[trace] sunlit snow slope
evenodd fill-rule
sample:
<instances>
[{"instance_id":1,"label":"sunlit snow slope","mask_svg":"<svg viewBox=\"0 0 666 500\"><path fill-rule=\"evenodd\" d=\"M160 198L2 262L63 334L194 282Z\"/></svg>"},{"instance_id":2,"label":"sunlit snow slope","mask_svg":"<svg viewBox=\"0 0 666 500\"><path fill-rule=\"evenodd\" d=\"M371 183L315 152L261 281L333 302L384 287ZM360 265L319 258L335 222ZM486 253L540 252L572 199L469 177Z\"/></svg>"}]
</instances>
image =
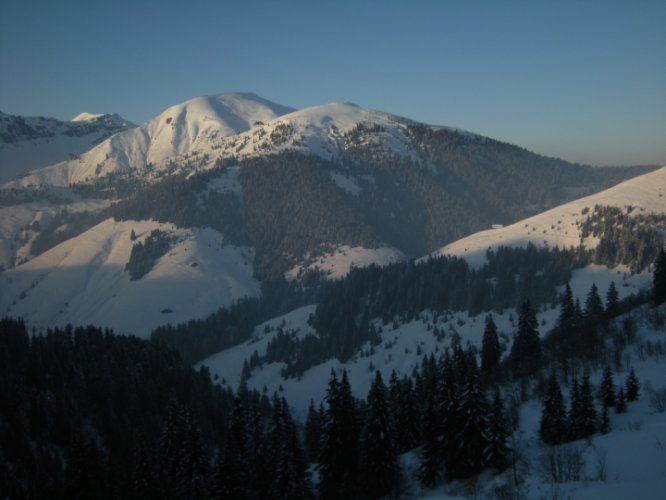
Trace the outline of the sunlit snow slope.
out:
<instances>
[{"instance_id":1,"label":"sunlit snow slope","mask_svg":"<svg viewBox=\"0 0 666 500\"><path fill-rule=\"evenodd\" d=\"M221 139L250 129L256 124L271 120L294 110L263 99L253 94L221 94L194 98L169 108L161 114L140 127L115 136L103 142L76 160L66 161L35 172L13 183L14 186L47 185L63 186L92 180L114 172L132 170L148 177L162 173L171 168L170 162L182 163L194 157L200 162L213 157Z\"/></svg>"},{"instance_id":2,"label":"sunlit snow slope","mask_svg":"<svg viewBox=\"0 0 666 500\"><path fill-rule=\"evenodd\" d=\"M581 237L580 226L585 219L587 212L592 210L595 205L606 206L614 206L622 208L635 207L634 213L666 213L666 166L653 172L626 181L602 192L570 202L506 227L479 232L459 240L436 251L432 255L450 255L463 257L472 265L481 265L485 260L485 254L488 249L503 246L525 246L530 243L540 246L567 248L579 246ZM583 242L587 248L591 248L597 243L592 240Z\"/></svg>"},{"instance_id":3,"label":"sunlit snow slope","mask_svg":"<svg viewBox=\"0 0 666 500\"><path fill-rule=\"evenodd\" d=\"M252 249L226 245L222 235L211 229L176 229L173 225L147 221L131 221L119 222L109 219L80 235L57 246L27 263L7 271L0 276L0 309L1 313L24 318L30 326L39 329L70 323L75 325L92 324L113 328L117 333L131 333L146 337L155 326L203 317L243 296L254 296L260 293L259 283L252 278ZM154 229L160 229L174 238L168 253L156 261L151 271L134 282L126 270L133 244L143 241ZM129 238L133 229L137 237L135 243Z\"/></svg>"}]
</instances>

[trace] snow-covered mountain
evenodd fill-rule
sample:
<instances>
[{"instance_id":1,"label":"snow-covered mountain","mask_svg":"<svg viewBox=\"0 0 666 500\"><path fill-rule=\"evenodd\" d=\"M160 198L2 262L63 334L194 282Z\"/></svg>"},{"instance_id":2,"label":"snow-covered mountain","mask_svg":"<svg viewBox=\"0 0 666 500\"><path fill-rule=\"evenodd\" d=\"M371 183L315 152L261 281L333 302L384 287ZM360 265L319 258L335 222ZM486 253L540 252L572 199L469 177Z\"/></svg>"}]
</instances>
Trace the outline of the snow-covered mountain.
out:
<instances>
[{"instance_id":1,"label":"snow-covered mountain","mask_svg":"<svg viewBox=\"0 0 666 500\"><path fill-rule=\"evenodd\" d=\"M37 117L25 117L0 113L0 184L4 184L13 178L30 170L37 169L76 157L114 134L137 127L117 114L101 114L81 113L70 121L61 121L53 118Z\"/></svg>"},{"instance_id":2,"label":"snow-covered mountain","mask_svg":"<svg viewBox=\"0 0 666 500\"><path fill-rule=\"evenodd\" d=\"M94 180L113 173L130 171L138 176L149 178L175 170L177 165L187 163L194 158L203 165L215 156L215 152L223 138L246 131L260 123L266 122L293 110L287 107L273 103L253 94L221 94L195 98L169 108L155 118L140 127L111 137L78 158L62 162L45 169L34 172L13 183L13 186L46 185L65 186Z\"/></svg>"},{"instance_id":3,"label":"snow-covered mountain","mask_svg":"<svg viewBox=\"0 0 666 500\"><path fill-rule=\"evenodd\" d=\"M479 266L484 262L487 250L502 246L523 247L530 243L538 246L566 248L577 247L582 243L588 249L595 248L599 240L594 237L582 238L583 221L592 213L595 206L606 207L617 207L634 217L643 214L666 214L666 166L654 172L633 178L613 187L598 193L572 201L537 215L507 226L482 231L461 239L433 252L432 256L447 255L463 257L472 265Z\"/></svg>"},{"instance_id":4,"label":"snow-covered mountain","mask_svg":"<svg viewBox=\"0 0 666 500\"><path fill-rule=\"evenodd\" d=\"M96 324L111 327L118 333L125 332L145 337L157 326L206 316L240 298L259 295L259 284L252 276L252 249L229 244L221 234L211 229L178 229L170 224L162 224L152 221L132 221L116 222L110 218L78 236L64 242L32 260L0 275L0 309L3 315L21 316L33 327L41 330L53 325L77 324ZM151 231L160 230L170 239L169 249L155 261L148 273L134 281L126 269L134 246L145 243Z\"/></svg>"},{"instance_id":5,"label":"snow-covered mountain","mask_svg":"<svg viewBox=\"0 0 666 500\"><path fill-rule=\"evenodd\" d=\"M125 330L129 325L101 312L110 299L99 300L99 309L73 307L80 301L87 303L98 285L115 293L115 284L141 290L149 276L131 282L123 270L133 249L124 239L121 264L107 265L104 248L114 248L125 225L145 220L196 236L206 227L253 258L237 293L223 294L202 306L186 299L181 307L150 305L157 316L139 325L136 333L147 333L149 326L199 317L243 295L253 295L259 290L248 285L250 276L263 281L298 277L305 271L320 270L332 278L341 278L353 267L389 263L426 254L451 241L498 222L508 223L571 199L575 193L590 193L650 169L602 169L580 166L534 154L518 147L447 127L437 127L346 103L334 103L295 111L252 94L222 94L191 99L170 108L142 126L116 134L76 158L28 173L0 190L0 263L6 270L0 283L0 307L40 325L65 322L116 321L109 324ZM69 288L58 310L46 311L40 300L20 300L20 296L47 297L57 281L77 281L67 275L73 271L94 277L100 272L117 274L112 287L92 277L87 289ZM212 260L206 276L229 276L228 265L219 255ZM85 127L108 119L85 112L69 123ZM178 262L164 257L158 265L179 275ZM33 265L51 279L37 283L32 276ZM76 265L64 264L64 256L77 254ZM126 222L109 226L108 218ZM160 315L161 309L172 309L175 313ZM87 253L76 253L77 248L92 249Z\"/></svg>"}]
</instances>

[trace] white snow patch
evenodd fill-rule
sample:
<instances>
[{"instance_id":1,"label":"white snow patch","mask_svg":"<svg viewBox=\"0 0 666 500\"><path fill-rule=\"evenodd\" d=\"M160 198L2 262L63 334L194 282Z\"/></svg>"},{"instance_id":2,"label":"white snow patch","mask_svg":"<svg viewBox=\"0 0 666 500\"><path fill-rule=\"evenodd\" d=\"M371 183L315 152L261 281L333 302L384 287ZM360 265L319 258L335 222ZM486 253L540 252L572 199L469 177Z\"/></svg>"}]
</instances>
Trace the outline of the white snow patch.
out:
<instances>
[{"instance_id":1,"label":"white snow patch","mask_svg":"<svg viewBox=\"0 0 666 500\"><path fill-rule=\"evenodd\" d=\"M347 245L341 245L334 251L317 257L309 264L296 266L287 272L285 277L288 279L296 279L305 271L323 271L329 279L336 279L341 278L347 275L353 267L366 267L372 264L383 266L404 260L405 257L403 253L397 249L388 246L372 249L365 248L360 246L354 247Z\"/></svg>"},{"instance_id":2,"label":"white snow patch","mask_svg":"<svg viewBox=\"0 0 666 500\"><path fill-rule=\"evenodd\" d=\"M221 175L210 180L206 186L206 190L224 193L242 193L242 187L238 178L240 168L239 166L227 167Z\"/></svg>"},{"instance_id":3,"label":"white snow patch","mask_svg":"<svg viewBox=\"0 0 666 500\"><path fill-rule=\"evenodd\" d=\"M331 178L335 183L339 187L350 194L357 196L362 192L362 188L354 177L339 172L333 171L328 171Z\"/></svg>"}]
</instances>

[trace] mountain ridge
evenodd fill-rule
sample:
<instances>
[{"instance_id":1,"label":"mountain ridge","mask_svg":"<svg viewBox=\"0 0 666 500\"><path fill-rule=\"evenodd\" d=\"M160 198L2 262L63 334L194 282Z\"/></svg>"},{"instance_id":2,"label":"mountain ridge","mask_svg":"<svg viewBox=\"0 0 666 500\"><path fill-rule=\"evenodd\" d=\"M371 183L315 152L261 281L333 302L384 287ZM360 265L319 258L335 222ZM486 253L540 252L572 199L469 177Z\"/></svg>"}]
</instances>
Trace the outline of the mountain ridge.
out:
<instances>
[{"instance_id":1,"label":"mountain ridge","mask_svg":"<svg viewBox=\"0 0 666 500\"><path fill-rule=\"evenodd\" d=\"M17 176L22 175L31 170L42 168L63 160L76 157L116 133L136 127L136 125L116 114L105 114L93 115L88 113L88 118L84 120L76 118L70 121L63 121L52 118L9 115L0 112L0 185Z\"/></svg>"}]
</instances>

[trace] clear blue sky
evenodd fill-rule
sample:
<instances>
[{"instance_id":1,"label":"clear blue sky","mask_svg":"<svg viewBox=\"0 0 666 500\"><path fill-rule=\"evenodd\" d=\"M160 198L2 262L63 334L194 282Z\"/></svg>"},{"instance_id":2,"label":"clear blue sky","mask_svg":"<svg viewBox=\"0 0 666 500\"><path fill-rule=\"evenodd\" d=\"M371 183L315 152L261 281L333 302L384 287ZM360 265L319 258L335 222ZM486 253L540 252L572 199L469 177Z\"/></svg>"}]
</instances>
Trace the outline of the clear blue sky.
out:
<instances>
[{"instance_id":1,"label":"clear blue sky","mask_svg":"<svg viewBox=\"0 0 666 500\"><path fill-rule=\"evenodd\" d=\"M591 164L666 164L666 4L665 0L527 1L278 1L135 1L0 0L0 110L6 113L70 118L82 111L115 112L140 124L169 106L195 96L236 91L255 92L268 99L297 108L345 100L433 124L455 126L522 146L540 153Z\"/></svg>"}]
</instances>

